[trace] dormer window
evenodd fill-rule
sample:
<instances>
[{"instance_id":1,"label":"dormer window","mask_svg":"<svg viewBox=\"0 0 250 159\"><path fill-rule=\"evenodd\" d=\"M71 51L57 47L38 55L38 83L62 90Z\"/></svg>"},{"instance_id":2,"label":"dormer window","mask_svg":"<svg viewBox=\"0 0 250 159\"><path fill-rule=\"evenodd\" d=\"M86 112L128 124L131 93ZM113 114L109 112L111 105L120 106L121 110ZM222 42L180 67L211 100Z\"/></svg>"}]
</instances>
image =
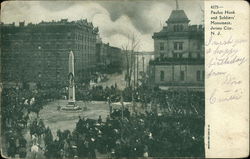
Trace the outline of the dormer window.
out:
<instances>
[{"instance_id":1,"label":"dormer window","mask_svg":"<svg viewBox=\"0 0 250 159\"><path fill-rule=\"evenodd\" d=\"M174 25L174 32L184 31L183 30L183 25L179 24L178 25Z\"/></svg>"}]
</instances>

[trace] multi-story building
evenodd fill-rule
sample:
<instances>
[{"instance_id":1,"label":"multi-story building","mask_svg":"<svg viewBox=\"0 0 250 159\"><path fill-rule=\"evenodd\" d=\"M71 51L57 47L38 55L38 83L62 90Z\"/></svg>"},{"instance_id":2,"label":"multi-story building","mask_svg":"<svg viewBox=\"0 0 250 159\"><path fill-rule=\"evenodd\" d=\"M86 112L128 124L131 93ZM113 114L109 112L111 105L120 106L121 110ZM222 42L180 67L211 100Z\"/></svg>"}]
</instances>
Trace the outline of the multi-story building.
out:
<instances>
[{"instance_id":1,"label":"multi-story building","mask_svg":"<svg viewBox=\"0 0 250 159\"><path fill-rule=\"evenodd\" d=\"M111 72L121 72L122 70L122 54L121 49L116 47L110 46L108 54L109 60L110 60L110 64L108 66L109 69L111 69Z\"/></svg>"},{"instance_id":2,"label":"multi-story building","mask_svg":"<svg viewBox=\"0 0 250 159\"><path fill-rule=\"evenodd\" d=\"M170 17L166 22L168 26L164 26L160 32L154 33L153 37L154 41L154 45L155 59L150 62L150 79L152 85L157 85L164 89L185 88L204 90L204 27L201 25L189 25L190 21L183 10L176 9L172 11Z\"/></svg>"},{"instance_id":3,"label":"multi-story building","mask_svg":"<svg viewBox=\"0 0 250 159\"><path fill-rule=\"evenodd\" d=\"M108 42L107 44L102 42L103 41L98 41L96 44L96 55L97 69L101 71L106 72L107 67L110 63L110 59L108 58L108 54L110 47Z\"/></svg>"},{"instance_id":4,"label":"multi-story building","mask_svg":"<svg viewBox=\"0 0 250 159\"><path fill-rule=\"evenodd\" d=\"M75 67L76 81L81 82L87 77L89 72L95 68L96 61L95 57L96 39L98 32L98 28L93 27L92 23L82 20L69 22L66 18L59 21L45 22L42 21L38 24L29 24L25 25L24 22L20 22L18 27L14 24L1 24L1 80L3 83L10 82L33 83L39 83L43 85L63 84L67 84L68 68L68 62L69 52L73 51L75 58Z\"/></svg>"},{"instance_id":5,"label":"multi-story building","mask_svg":"<svg viewBox=\"0 0 250 159\"><path fill-rule=\"evenodd\" d=\"M109 45L109 43L107 43L107 44L100 41L99 40L96 44L96 57L97 63L96 63L98 67L97 67L99 71L103 71L107 73L108 72L112 73L121 71L122 69L122 53L120 48L114 47Z\"/></svg>"}]
</instances>

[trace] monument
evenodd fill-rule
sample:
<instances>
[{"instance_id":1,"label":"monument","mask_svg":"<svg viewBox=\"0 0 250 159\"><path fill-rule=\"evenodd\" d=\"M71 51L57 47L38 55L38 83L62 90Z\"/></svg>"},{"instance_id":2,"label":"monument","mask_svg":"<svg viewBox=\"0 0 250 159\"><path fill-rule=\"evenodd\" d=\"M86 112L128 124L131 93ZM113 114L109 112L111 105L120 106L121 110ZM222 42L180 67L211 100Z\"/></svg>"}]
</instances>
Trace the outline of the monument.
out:
<instances>
[{"instance_id":1,"label":"monument","mask_svg":"<svg viewBox=\"0 0 250 159\"><path fill-rule=\"evenodd\" d=\"M76 105L75 96L75 87L74 76L75 78L74 73L74 55L72 51L70 51L69 56L69 71L68 78L69 82L68 93L68 103L64 108L63 106L62 110L78 110L82 109L80 107Z\"/></svg>"}]
</instances>

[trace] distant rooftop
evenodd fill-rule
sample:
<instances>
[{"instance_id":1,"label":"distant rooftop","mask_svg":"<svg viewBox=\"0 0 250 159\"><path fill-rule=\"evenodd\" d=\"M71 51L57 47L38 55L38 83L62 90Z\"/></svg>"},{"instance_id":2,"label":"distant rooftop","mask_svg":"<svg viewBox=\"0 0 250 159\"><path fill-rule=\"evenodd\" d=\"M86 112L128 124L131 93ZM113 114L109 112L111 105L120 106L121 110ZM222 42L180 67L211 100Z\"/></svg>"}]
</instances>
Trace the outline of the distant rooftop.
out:
<instances>
[{"instance_id":1,"label":"distant rooftop","mask_svg":"<svg viewBox=\"0 0 250 159\"><path fill-rule=\"evenodd\" d=\"M171 14L169 18L166 22L168 23L177 22L189 22L190 21L184 11L185 10L173 10L171 13Z\"/></svg>"},{"instance_id":2,"label":"distant rooftop","mask_svg":"<svg viewBox=\"0 0 250 159\"><path fill-rule=\"evenodd\" d=\"M26 24L26 26L42 25L48 25L55 24L53 25L57 24L60 25L64 24L62 25L67 24L77 24L93 28L97 31L98 31L98 30L97 26L95 29L94 27L92 23L93 22L88 22L87 19L82 19L74 21L68 21L68 19L62 19L58 21L53 20L51 21L42 21L36 24L32 23L30 23ZM18 26L18 25L15 24L14 22L10 24L5 24L1 22L1 25L7 26ZM23 22L19 22L19 26L19 27L21 26L25 26L25 24L24 20Z\"/></svg>"}]
</instances>

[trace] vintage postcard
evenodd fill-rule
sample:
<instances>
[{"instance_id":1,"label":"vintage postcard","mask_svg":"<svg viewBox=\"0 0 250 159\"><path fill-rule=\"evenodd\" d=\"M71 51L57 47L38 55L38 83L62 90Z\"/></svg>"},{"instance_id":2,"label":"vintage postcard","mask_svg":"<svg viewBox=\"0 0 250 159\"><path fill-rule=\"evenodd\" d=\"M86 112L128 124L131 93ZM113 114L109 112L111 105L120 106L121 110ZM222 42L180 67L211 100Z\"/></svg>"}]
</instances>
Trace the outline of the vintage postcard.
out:
<instances>
[{"instance_id":1,"label":"vintage postcard","mask_svg":"<svg viewBox=\"0 0 250 159\"><path fill-rule=\"evenodd\" d=\"M55 1L23 1L5 1L1 3L1 40L0 87L1 100L0 114L1 126L0 141L1 155L6 158L50 159L61 158L69 159L76 158L182 158L187 157L210 158L234 158L247 157L249 153L249 5L246 1L180 0L133 0Z\"/></svg>"}]
</instances>

